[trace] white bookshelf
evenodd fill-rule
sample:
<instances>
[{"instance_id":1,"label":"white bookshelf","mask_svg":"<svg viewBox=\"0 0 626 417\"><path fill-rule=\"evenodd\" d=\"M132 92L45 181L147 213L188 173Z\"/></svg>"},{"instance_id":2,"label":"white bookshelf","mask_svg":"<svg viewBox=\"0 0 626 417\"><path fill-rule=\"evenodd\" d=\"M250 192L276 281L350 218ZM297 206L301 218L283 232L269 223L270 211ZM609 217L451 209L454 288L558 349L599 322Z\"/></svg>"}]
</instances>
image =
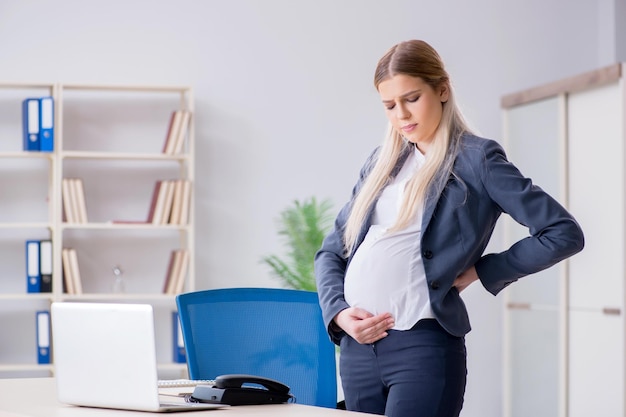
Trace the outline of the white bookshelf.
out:
<instances>
[{"instance_id":1,"label":"white bookshelf","mask_svg":"<svg viewBox=\"0 0 626 417\"><path fill-rule=\"evenodd\" d=\"M0 109L5 115L0 122L0 162L11 162L0 180L0 200L11 209L9 215L0 218L0 264L6 266L4 284L0 284L0 328L3 333L13 335L0 343L0 377L49 375L54 373L54 364L37 364L35 328L35 311L48 308L53 301L148 303L155 307L159 369L168 372L184 373L186 365L172 362L171 321L167 317L176 309L174 296L162 292L167 270L167 257L172 250L185 249L190 253L184 291L195 289L194 203L194 105L192 88L184 86L138 86L83 84L0 83ZM25 97L52 95L55 103L54 152L27 152L22 150L21 102ZM192 183L187 224L114 223L119 220L146 221L155 181L184 178ZM51 239L53 249L53 280L51 293L27 293L24 244L27 239ZM69 223L64 221L62 178L82 178L88 217L87 223ZM163 154L170 114L176 110L186 110L192 114L182 151L175 155ZM62 252L63 247L73 247L77 250L83 294L69 294L64 291ZM111 283L113 279L112 268L119 265L127 285L123 293L113 292ZM13 189L11 177L25 178L19 189L34 190L21 194ZM14 191L4 193L3 188Z\"/></svg>"}]
</instances>

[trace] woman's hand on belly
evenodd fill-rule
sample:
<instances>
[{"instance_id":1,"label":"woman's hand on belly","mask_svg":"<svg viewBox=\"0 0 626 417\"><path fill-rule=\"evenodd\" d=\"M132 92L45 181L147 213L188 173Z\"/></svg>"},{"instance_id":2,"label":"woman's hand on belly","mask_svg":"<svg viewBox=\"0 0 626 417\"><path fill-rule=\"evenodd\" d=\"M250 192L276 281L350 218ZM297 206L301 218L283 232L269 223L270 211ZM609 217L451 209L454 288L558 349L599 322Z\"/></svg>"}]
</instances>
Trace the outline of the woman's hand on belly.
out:
<instances>
[{"instance_id":1,"label":"woman's hand on belly","mask_svg":"<svg viewBox=\"0 0 626 417\"><path fill-rule=\"evenodd\" d=\"M364 344L373 343L387 336L387 330L391 329L395 323L393 318L390 313L383 313L374 315L365 310L355 307L350 307L343 310L335 316L334 321L337 325L360 344Z\"/></svg>"}]
</instances>

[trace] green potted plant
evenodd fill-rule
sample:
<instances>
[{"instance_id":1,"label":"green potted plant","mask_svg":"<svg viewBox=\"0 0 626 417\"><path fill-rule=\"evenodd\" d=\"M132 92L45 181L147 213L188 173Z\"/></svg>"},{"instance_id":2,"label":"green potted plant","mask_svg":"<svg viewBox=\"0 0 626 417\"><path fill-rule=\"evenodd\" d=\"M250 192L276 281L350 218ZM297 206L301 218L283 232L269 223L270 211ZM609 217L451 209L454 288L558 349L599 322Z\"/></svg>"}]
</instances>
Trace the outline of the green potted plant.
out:
<instances>
[{"instance_id":1,"label":"green potted plant","mask_svg":"<svg viewBox=\"0 0 626 417\"><path fill-rule=\"evenodd\" d=\"M288 249L284 258L274 255L265 256L261 260L270 267L272 275L281 281L285 287L316 292L316 286L313 263L315 253L320 247L324 238L330 230L334 217L331 212L332 205L329 200L318 201L314 196L302 201L296 200L281 212L278 221L279 227L278 231Z\"/></svg>"}]
</instances>

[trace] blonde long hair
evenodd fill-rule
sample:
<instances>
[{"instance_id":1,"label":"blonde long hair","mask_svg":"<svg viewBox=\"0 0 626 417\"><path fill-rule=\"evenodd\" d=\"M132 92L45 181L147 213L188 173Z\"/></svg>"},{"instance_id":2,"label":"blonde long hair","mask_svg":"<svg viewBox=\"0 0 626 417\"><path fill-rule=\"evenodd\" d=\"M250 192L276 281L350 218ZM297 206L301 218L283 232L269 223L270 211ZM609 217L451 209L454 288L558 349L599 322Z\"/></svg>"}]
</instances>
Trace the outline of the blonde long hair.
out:
<instances>
[{"instance_id":1,"label":"blonde long hair","mask_svg":"<svg viewBox=\"0 0 626 417\"><path fill-rule=\"evenodd\" d=\"M436 196L442 191L449 176L453 174L453 168L461 135L470 130L456 102L449 76L439 55L428 43L420 40L410 40L398 44L389 49L377 64L373 83L377 89L380 83L399 74L417 77L436 90L446 86L449 90L449 98L443 105L442 117L426 156L424 164L407 183L405 194L396 222L389 231L396 231L405 228L411 221L417 210L429 196ZM355 249L361 228L366 219L375 200L390 179L392 171L396 165L400 156L411 145L389 124L386 136L378 153L376 162L354 200L344 231L344 245L347 256Z\"/></svg>"}]
</instances>

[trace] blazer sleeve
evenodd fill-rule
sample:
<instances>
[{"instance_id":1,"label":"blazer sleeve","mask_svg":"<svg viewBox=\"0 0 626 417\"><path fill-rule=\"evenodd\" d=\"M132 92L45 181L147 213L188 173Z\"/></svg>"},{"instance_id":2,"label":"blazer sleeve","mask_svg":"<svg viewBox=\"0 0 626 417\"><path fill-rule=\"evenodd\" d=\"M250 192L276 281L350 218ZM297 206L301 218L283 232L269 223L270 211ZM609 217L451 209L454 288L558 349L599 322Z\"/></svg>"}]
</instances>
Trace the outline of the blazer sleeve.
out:
<instances>
[{"instance_id":1,"label":"blazer sleeve","mask_svg":"<svg viewBox=\"0 0 626 417\"><path fill-rule=\"evenodd\" d=\"M324 322L332 341L337 344L344 333L333 322L334 317L341 311L349 307L344 298L344 278L349 259L344 252L343 234L346 222L350 213L353 201L374 164L379 147L378 147L370 155L360 171L359 179L353 188L350 200L340 211L335 220L333 229L325 238L320 249L316 253L314 263L317 289Z\"/></svg>"},{"instance_id":2,"label":"blazer sleeve","mask_svg":"<svg viewBox=\"0 0 626 417\"><path fill-rule=\"evenodd\" d=\"M524 177L516 167L507 160L504 150L497 142L488 140L484 149L484 162L481 166L480 174L484 188L493 202L520 224L529 228L529 236L518 241L503 252L483 256L475 265L476 270L484 287L494 295L519 278L545 269L582 250L584 246L584 236L580 226L569 212L553 198L539 187L533 184L531 179Z\"/></svg>"}]
</instances>

